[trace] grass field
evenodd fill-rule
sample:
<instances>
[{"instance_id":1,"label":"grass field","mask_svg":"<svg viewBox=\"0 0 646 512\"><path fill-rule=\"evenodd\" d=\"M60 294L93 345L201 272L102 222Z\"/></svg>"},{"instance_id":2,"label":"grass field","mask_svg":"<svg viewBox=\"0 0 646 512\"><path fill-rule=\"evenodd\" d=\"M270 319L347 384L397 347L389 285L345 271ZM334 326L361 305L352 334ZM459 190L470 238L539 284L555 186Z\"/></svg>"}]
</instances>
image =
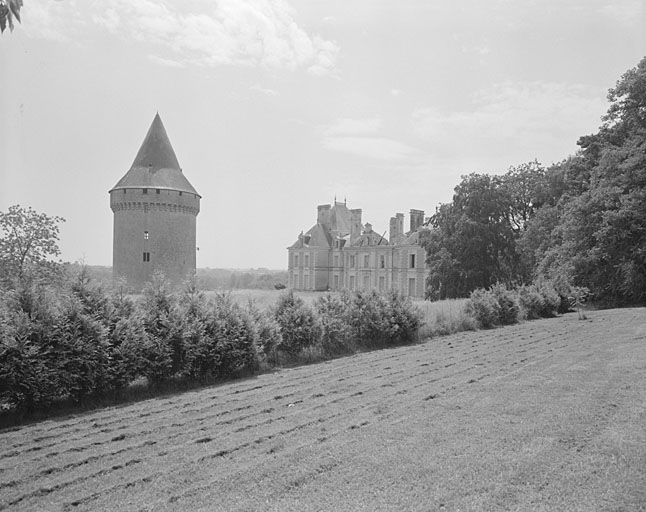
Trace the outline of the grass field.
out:
<instances>
[{"instance_id":1,"label":"grass field","mask_svg":"<svg viewBox=\"0 0 646 512\"><path fill-rule=\"evenodd\" d=\"M366 353L309 366L298 367L196 391L0 431L0 508L14 510L451 510L604 510L625 511L646 509L646 309L594 311L586 322L569 315L489 331L467 332L430 340L422 344Z\"/></svg>"}]
</instances>

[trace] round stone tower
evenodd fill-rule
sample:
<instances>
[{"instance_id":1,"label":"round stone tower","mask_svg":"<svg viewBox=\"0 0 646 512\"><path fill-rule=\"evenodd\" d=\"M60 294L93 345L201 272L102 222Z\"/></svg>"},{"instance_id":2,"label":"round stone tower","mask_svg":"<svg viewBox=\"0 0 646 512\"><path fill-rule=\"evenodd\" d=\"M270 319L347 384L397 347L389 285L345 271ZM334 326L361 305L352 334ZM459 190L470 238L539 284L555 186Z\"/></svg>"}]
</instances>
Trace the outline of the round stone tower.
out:
<instances>
[{"instance_id":1,"label":"round stone tower","mask_svg":"<svg viewBox=\"0 0 646 512\"><path fill-rule=\"evenodd\" d=\"M113 248L113 279L125 278L128 284L135 289L141 289L145 283L151 281L154 271L162 271L169 280L178 283L196 271L196 218L200 210L200 196L184 175L180 166L160 117L157 113L130 169L109 192L111 209L114 213Z\"/></svg>"}]
</instances>

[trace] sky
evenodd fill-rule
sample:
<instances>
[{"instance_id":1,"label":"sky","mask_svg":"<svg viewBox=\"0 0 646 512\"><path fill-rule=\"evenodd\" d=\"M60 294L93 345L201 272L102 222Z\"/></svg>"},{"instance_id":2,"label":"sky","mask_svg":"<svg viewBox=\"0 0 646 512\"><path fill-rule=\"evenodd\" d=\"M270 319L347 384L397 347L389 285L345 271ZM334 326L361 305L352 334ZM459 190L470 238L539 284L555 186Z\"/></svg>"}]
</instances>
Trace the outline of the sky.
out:
<instances>
[{"instance_id":1,"label":"sky","mask_svg":"<svg viewBox=\"0 0 646 512\"><path fill-rule=\"evenodd\" d=\"M391 216L419 208L431 216L439 204L449 202L462 176L473 172L503 174L512 166L535 160L547 166L577 152L577 138L597 131L606 110L608 90L646 55L646 0L290 0L24 0L21 24L0 36L0 212L15 204L65 218L60 235L61 259L109 266L112 262L112 216L108 192L129 169L155 115L159 112L183 171L203 198L197 222L198 267L284 269L287 265L287 247L316 223L317 205L342 201L363 211L363 222L385 233Z\"/></svg>"}]
</instances>

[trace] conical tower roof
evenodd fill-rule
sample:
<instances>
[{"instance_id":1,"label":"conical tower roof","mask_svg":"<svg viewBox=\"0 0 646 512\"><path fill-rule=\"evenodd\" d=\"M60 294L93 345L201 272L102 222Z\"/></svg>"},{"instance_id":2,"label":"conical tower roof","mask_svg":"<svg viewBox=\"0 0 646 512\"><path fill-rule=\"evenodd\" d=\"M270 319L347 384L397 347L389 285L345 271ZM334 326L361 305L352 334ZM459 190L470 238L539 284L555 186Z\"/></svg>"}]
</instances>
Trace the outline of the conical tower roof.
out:
<instances>
[{"instance_id":1,"label":"conical tower roof","mask_svg":"<svg viewBox=\"0 0 646 512\"><path fill-rule=\"evenodd\" d=\"M187 192L199 195L194 188L183 174L177 158L171 144L159 114L157 113L138 152L130 169L111 190L130 188L150 188L169 189Z\"/></svg>"}]
</instances>

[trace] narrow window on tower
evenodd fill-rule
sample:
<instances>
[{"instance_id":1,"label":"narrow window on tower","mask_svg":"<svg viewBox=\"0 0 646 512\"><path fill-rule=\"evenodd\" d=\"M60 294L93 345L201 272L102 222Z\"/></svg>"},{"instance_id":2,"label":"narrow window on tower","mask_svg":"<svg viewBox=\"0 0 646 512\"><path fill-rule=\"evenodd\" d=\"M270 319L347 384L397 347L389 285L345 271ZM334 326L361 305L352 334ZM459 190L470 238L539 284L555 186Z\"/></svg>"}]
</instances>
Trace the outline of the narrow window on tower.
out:
<instances>
[{"instance_id":1,"label":"narrow window on tower","mask_svg":"<svg viewBox=\"0 0 646 512\"><path fill-rule=\"evenodd\" d=\"M182 196L182 191L179 191L179 196Z\"/></svg>"},{"instance_id":2,"label":"narrow window on tower","mask_svg":"<svg viewBox=\"0 0 646 512\"><path fill-rule=\"evenodd\" d=\"M146 262L150 262L150 253L148 252L144 252L143 255L143 261Z\"/></svg>"},{"instance_id":3,"label":"narrow window on tower","mask_svg":"<svg viewBox=\"0 0 646 512\"><path fill-rule=\"evenodd\" d=\"M148 231L144 231L144 240L148 240L149 238L149 233Z\"/></svg>"},{"instance_id":4,"label":"narrow window on tower","mask_svg":"<svg viewBox=\"0 0 646 512\"><path fill-rule=\"evenodd\" d=\"M156 194L160 194L160 189L156 189Z\"/></svg>"},{"instance_id":5,"label":"narrow window on tower","mask_svg":"<svg viewBox=\"0 0 646 512\"><path fill-rule=\"evenodd\" d=\"M142 192L145 196L148 192L147 188L144 188Z\"/></svg>"}]
</instances>

